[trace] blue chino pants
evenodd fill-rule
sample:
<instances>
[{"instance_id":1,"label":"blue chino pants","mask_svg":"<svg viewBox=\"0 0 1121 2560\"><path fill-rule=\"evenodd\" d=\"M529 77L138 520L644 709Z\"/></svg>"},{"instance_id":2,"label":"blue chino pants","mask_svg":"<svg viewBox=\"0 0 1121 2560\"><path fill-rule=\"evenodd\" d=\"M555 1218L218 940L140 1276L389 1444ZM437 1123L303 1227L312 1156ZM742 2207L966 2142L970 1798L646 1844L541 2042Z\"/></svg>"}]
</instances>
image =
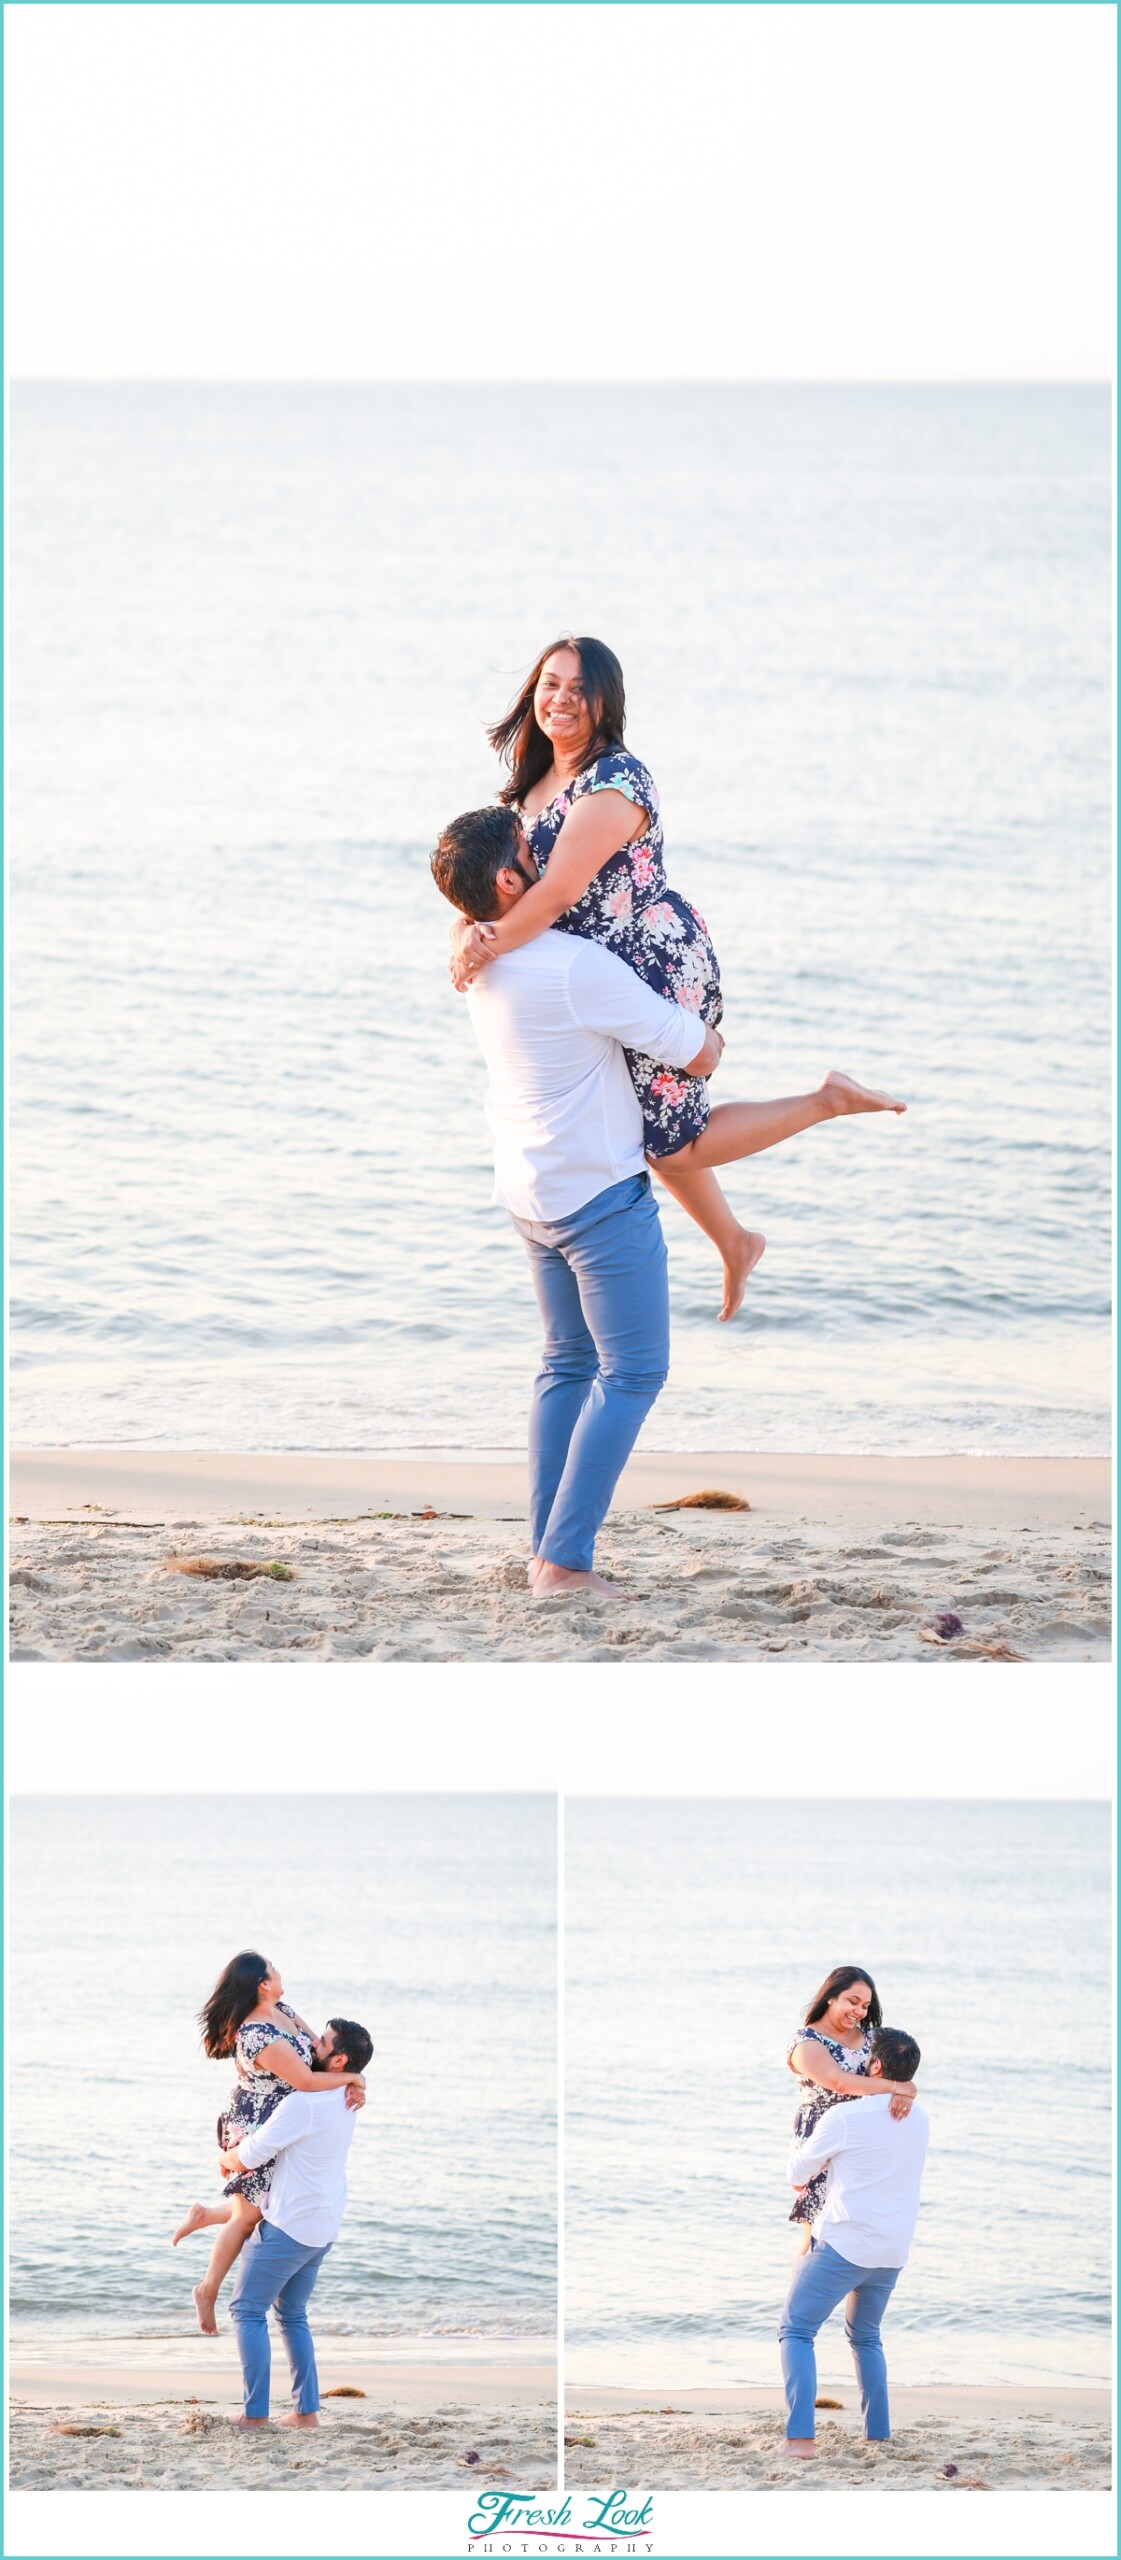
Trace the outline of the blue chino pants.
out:
<instances>
[{"instance_id":1,"label":"blue chino pants","mask_svg":"<svg viewBox=\"0 0 1121 2560\"><path fill-rule=\"evenodd\" d=\"M894 2268L867 2269L850 2263L828 2244L814 2243L795 2271L782 2317L779 2336L788 2414L787 2438L811 2439L815 2432L816 2366L814 2342L818 2331L840 2301L846 2298L846 2333L856 2366L866 2440L875 2441L891 2437L886 2364L880 2336L880 2321L901 2270Z\"/></svg>"},{"instance_id":2,"label":"blue chino pants","mask_svg":"<svg viewBox=\"0 0 1121 2560\"><path fill-rule=\"evenodd\" d=\"M293 2404L299 2414L315 2414L320 2406L315 2352L307 2315L307 2305L329 2244L314 2249L296 2241L268 2221L261 2220L242 2251L230 2309L243 2371L245 2416L266 2419L269 2413L271 2356L267 2314L274 2304L291 2371Z\"/></svg>"},{"instance_id":3,"label":"blue chino pants","mask_svg":"<svg viewBox=\"0 0 1121 2560\"><path fill-rule=\"evenodd\" d=\"M546 1335L542 1361L534 1383L529 1428L530 1524L534 1554L571 1570L592 1568L595 1538L642 1423L666 1380L669 1364L668 1266L664 1239L649 1176L642 1173L614 1185L556 1223L514 1220L526 1246Z\"/></svg>"}]
</instances>

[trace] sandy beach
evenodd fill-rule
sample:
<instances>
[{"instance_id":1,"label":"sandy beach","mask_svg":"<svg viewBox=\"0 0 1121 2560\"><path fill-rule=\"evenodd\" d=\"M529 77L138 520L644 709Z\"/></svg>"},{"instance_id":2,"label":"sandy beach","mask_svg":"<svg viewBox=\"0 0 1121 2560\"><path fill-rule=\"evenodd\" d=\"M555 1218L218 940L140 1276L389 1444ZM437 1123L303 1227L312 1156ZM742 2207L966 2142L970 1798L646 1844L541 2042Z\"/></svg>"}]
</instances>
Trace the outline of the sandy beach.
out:
<instances>
[{"instance_id":1,"label":"sandy beach","mask_svg":"<svg viewBox=\"0 0 1121 2560\"><path fill-rule=\"evenodd\" d=\"M25 2490L213 2489L464 2489L476 2478L546 2488L556 2480L556 2404L553 2372L545 2365L395 2364L320 2351L323 2412L317 2433L273 2427L246 2437L232 2423L240 2408L239 2378L232 2346L219 2344L221 2380L211 2359L177 2359L172 2371L105 2356L103 2364L23 2364L14 2350L11 2381L10 2486ZM283 2359L274 2377L274 2412L287 2406Z\"/></svg>"},{"instance_id":2,"label":"sandy beach","mask_svg":"<svg viewBox=\"0 0 1121 2560\"><path fill-rule=\"evenodd\" d=\"M1106 1661L1110 1657L1109 1462L1095 1459L802 1457L637 1453L625 1473L597 1551L597 1564L626 1597L532 1601L525 1587L525 1465L508 1455L267 1456L67 1449L21 1453L11 1463L12 1658L16 1660L315 1659L572 1661L582 1659L950 1661L956 1659ZM747 1510L659 1509L705 1489L737 1496ZM948 1644L928 1641L937 1618L951 1612L962 1624ZM211 1577L178 1569L198 1559L222 1569Z\"/></svg>"},{"instance_id":3,"label":"sandy beach","mask_svg":"<svg viewBox=\"0 0 1121 2560\"><path fill-rule=\"evenodd\" d=\"M645 2489L804 2491L1108 2490L1111 2484L1110 2395L1106 2389L896 2389L892 2394L893 2441L877 2448L863 2444L854 2387L821 2383L821 2394L843 2405L818 2412L818 2453L808 2462L790 2460L781 2450L784 2420L780 2391L738 2390L629 2394L605 2390L570 2391L565 2426L565 2475L571 2485L632 2478Z\"/></svg>"}]
</instances>

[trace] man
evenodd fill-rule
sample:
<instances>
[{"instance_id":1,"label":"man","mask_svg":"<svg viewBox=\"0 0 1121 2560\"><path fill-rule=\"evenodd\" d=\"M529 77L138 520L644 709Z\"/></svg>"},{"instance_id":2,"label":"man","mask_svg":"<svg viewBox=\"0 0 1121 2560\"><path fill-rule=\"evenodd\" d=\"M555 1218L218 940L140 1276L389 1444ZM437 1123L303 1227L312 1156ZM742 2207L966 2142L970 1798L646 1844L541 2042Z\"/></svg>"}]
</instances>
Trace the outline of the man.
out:
<instances>
[{"instance_id":1,"label":"man","mask_svg":"<svg viewBox=\"0 0 1121 2560\"><path fill-rule=\"evenodd\" d=\"M689 1075L710 1076L723 1050L722 1037L687 1010L655 994L618 958L598 944L553 929L490 964L473 982L466 1000L490 1073L487 1114L495 1139L495 1187L526 1244L545 1330L544 1356L533 1389L529 1441L533 1597L583 1586L612 1597L612 1587L593 1571L594 1541L629 1453L669 1371L668 1260L643 1151L642 1115L622 1050L629 1046ZM537 877L519 816L511 809L496 806L459 817L444 831L431 864L437 886L459 911L485 921L504 917Z\"/></svg>"},{"instance_id":2,"label":"man","mask_svg":"<svg viewBox=\"0 0 1121 2560\"><path fill-rule=\"evenodd\" d=\"M263 2217L242 2252L231 2308L244 2380L244 2416L235 2423L244 2430L268 2424L271 2360L267 2313L274 2304L292 2372L293 2413L278 2423L298 2428L318 2427L318 2375L306 2309L322 2262L337 2235L347 2200L346 2163L356 2116L347 2106L345 2084L336 2091L290 2093L256 2131L241 2139L236 2149L219 2154L226 2177L276 2159ZM368 2032L356 2023L335 2017L314 2047L314 2068L328 2075L365 2070L374 2048Z\"/></svg>"},{"instance_id":3,"label":"man","mask_svg":"<svg viewBox=\"0 0 1121 2560\"><path fill-rule=\"evenodd\" d=\"M816 2378L814 2339L833 2309L847 2296L846 2330L857 2371L866 2440L881 2441L891 2437L886 2368L880 2333L882 2314L908 2256L918 2214L929 2127L926 2112L916 2103L900 2121L892 2117L887 2094L841 2103L829 2110L807 2138L794 2146L789 2166L790 2184L799 2189L828 2163L827 2193L808 2252L794 2273L779 2332L787 2405L786 2453L805 2458L814 2453ZM896 2080L912 2080L921 2058L917 2042L903 2031L881 2028L875 2032L868 2074Z\"/></svg>"}]
</instances>

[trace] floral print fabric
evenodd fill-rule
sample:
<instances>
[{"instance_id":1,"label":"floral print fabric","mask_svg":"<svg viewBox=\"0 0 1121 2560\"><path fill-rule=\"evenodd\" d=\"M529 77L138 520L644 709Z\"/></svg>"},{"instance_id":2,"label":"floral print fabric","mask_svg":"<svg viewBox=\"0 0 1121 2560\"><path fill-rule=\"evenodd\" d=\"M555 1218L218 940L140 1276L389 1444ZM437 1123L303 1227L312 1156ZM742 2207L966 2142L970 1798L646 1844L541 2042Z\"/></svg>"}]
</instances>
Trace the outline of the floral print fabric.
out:
<instances>
[{"instance_id":1,"label":"floral print fabric","mask_svg":"<svg viewBox=\"0 0 1121 2560\"><path fill-rule=\"evenodd\" d=\"M819 2042L841 2068L854 2076L866 2077L872 2050L872 2033L866 2030L858 2047L846 2046L815 2028L802 2026L791 2038L787 2050L788 2060L798 2045L807 2042ZM805 2139L825 2114L836 2105L854 2102L844 2093L827 2090L803 2075L798 2082L800 2097L794 2120L795 2140ZM792 2222L813 2223L823 2207L828 2168L819 2171L802 2193L796 2196L789 2218Z\"/></svg>"},{"instance_id":2,"label":"floral print fabric","mask_svg":"<svg viewBox=\"0 0 1121 2560\"><path fill-rule=\"evenodd\" d=\"M648 770L637 758L620 748L602 755L580 773L524 827L540 870L544 870L569 810L582 797L613 790L649 813L644 834L609 858L577 903L556 919L556 928L599 942L616 953L648 986L717 1026L723 1011L718 964L704 921L695 908L667 885L657 789ZM704 1129L709 1116L709 1089L704 1078L685 1076L648 1057L627 1050L627 1064L643 1111L645 1152L654 1157L671 1154Z\"/></svg>"},{"instance_id":3,"label":"floral print fabric","mask_svg":"<svg viewBox=\"0 0 1121 2560\"><path fill-rule=\"evenodd\" d=\"M269 2072L260 2072L254 2067L259 2054L276 2041L285 2040L310 2069L313 2058L312 2040L283 2001L276 2003L279 2010L292 2024L283 2028L263 2022L248 2022L238 2032L234 2049L239 2074L226 2109L217 2122L219 2146L224 2150L236 2148L240 2140L265 2122L289 2091L289 2084ZM240 2194L251 2202L262 2206L269 2192L273 2163L266 2163L254 2170L237 2173L223 2187L224 2195Z\"/></svg>"}]
</instances>

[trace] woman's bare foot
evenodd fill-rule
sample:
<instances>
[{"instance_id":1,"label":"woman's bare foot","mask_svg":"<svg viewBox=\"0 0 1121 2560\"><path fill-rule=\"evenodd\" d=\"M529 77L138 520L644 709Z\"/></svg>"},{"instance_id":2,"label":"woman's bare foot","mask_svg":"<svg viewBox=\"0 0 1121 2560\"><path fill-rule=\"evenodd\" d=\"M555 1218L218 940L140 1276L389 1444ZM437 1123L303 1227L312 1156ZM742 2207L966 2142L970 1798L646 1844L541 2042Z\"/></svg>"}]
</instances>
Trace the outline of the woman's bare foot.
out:
<instances>
[{"instance_id":1,"label":"woman's bare foot","mask_svg":"<svg viewBox=\"0 0 1121 2560\"><path fill-rule=\"evenodd\" d=\"M282 2417L276 2422L279 2426L297 2429L317 2429L319 2424L318 2416L313 2413L291 2413Z\"/></svg>"},{"instance_id":2,"label":"woman's bare foot","mask_svg":"<svg viewBox=\"0 0 1121 2560\"><path fill-rule=\"evenodd\" d=\"M215 2318L216 2292L207 2288L203 2283L193 2288L193 2296L200 2329L206 2335L219 2335Z\"/></svg>"},{"instance_id":3,"label":"woman's bare foot","mask_svg":"<svg viewBox=\"0 0 1121 2560\"><path fill-rule=\"evenodd\" d=\"M781 2452L787 2456L804 2459L813 2457L815 2450L815 2439L787 2439L783 2441Z\"/></svg>"},{"instance_id":4,"label":"woman's bare foot","mask_svg":"<svg viewBox=\"0 0 1121 2560\"><path fill-rule=\"evenodd\" d=\"M765 1251L766 1240L761 1232L739 1229L736 1244L722 1255L725 1271L723 1300L718 1321L728 1321L737 1311L742 1301L746 1283Z\"/></svg>"},{"instance_id":5,"label":"woman's bare foot","mask_svg":"<svg viewBox=\"0 0 1121 2560\"><path fill-rule=\"evenodd\" d=\"M822 1082L821 1093L828 1106L828 1117L885 1110L900 1114L906 1112L907 1104L877 1091L863 1087L853 1078L840 1070L829 1070Z\"/></svg>"},{"instance_id":6,"label":"woman's bare foot","mask_svg":"<svg viewBox=\"0 0 1121 2560\"><path fill-rule=\"evenodd\" d=\"M548 1597L583 1591L616 1600L627 1597L618 1588L593 1571L579 1571L565 1568L547 1560L541 1560L532 1587L532 1595L535 1601Z\"/></svg>"},{"instance_id":7,"label":"woman's bare foot","mask_svg":"<svg viewBox=\"0 0 1121 2560\"><path fill-rule=\"evenodd\" d=\"M203 2204L196 2202L189 2210L188 2215L173 2234L172 2247L178 2245L180 2241L193 2233L206 2221L207 2209Z\"/></svg>"}]
</instances>

